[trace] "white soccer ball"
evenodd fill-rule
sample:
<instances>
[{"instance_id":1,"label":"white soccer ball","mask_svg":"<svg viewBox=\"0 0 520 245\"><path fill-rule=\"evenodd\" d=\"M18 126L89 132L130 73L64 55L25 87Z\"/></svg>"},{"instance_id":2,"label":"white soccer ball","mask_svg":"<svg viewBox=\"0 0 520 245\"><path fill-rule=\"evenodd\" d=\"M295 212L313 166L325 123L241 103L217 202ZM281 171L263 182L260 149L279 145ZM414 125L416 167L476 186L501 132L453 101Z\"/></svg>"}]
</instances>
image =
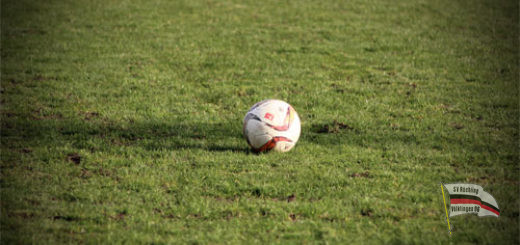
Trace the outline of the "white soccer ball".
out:
<instances>
[{"instance_id":1,"label":"white soccer ball","mask_svg":"<svg viewBox=\"0 0 520 245\"><path fill-rule=\"evenodd\" d=\"M286 152L292 149L298 140L300 135L301 127L298 115L291 105L281 100L269 99L256 103L246 114L243 125L243 133L248 143L255 152L262 152L272 150L280 152Z\"/></svg>"}]
</instances>

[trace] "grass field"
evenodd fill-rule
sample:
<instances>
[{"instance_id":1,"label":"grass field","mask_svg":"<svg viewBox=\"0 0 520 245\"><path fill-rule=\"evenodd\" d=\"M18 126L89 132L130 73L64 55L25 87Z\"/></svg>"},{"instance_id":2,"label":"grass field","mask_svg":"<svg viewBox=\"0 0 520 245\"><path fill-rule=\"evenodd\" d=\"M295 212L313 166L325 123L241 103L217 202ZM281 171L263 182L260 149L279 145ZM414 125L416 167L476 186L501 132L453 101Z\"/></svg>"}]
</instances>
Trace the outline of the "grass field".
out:
<instances>
[{"instance_id":1,"label":"grass field","mask_svg":"<svg viewBox=\"0 0 520 245\"><path fill-rule=\"evenodd\" d=\"M290 243L480 244L519 244L520 173L519 162L519 2L506 0L374 1L220 1L210 0L148 1L52 0L48 1L8 0L1 1L1 244L112 243L249 243L253 244ZM290 153L253 154L241 134L243 116L254 103L267 98L283 99L293 105L302 120L302 136ZM449 236L439 182L463 182L480 184L496 198L502 214L498 219L463 215L450 219L454 232Z\"/></svg>"}]
</instances>

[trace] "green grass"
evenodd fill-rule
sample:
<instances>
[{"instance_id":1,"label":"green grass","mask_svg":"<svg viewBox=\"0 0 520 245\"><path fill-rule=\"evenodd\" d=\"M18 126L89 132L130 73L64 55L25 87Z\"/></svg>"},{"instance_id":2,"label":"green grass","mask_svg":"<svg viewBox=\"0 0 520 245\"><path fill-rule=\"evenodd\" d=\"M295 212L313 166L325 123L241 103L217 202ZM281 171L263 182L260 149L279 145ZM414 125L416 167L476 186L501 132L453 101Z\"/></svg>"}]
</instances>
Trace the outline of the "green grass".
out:
<instances>
[{"instance_id":1,"label":"green grass","mask_svg":"<svg viewBox=\"0 0 520 245\"><path fill-rule=\"evenodd\" d=\"M467 1L212 1L83 1L16 1L6 0L1 2L1 243L13 243L203 243L332 243L437 244L456 243L511 244L519 242L519 42L518 1ZM267 98L280 98L292 104L302 118L302 135L296 147L289 153L252 154L241 134L242 119L250 105ZM480 184L496 198L502 213L499 219L462 216L452 218L453 236L448 234L439 182L464 182Z\"/></svg>"}]
</instances>

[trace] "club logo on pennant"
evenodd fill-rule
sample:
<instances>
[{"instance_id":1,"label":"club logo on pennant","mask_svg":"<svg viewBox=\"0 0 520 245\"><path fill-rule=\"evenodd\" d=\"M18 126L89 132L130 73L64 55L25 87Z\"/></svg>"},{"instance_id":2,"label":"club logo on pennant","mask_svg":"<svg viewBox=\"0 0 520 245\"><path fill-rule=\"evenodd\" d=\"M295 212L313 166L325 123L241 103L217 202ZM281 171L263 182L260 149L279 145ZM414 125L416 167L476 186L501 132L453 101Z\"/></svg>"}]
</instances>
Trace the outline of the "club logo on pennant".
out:
<instances>
[{"instance_id":1,"label":"club logo on pennant","mask_svg":"<svg viewBox=\"0 0 520 245\"><path fill-rule=\"evenodd\" d=\"M456 183L454 184L441 184L442 191L448 225L451 235L451 229L449 223L449 217L466 214L477 214L479 217L486 216L500 217L500 211L497 203L494 197L487 192L486 193L481 186L474 184ZM444 193L444 188L448 191L449 199L449 209L446 205L446 199Z\"/></svg>"}]
</instances>

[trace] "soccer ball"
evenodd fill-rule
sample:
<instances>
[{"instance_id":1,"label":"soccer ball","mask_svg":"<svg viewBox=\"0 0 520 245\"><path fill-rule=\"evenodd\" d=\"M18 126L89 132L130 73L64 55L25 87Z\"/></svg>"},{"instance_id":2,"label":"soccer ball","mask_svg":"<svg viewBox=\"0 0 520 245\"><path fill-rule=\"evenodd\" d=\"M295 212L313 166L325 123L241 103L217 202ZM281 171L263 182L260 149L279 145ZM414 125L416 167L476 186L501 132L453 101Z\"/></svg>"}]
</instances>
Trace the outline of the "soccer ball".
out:
<instances>
[{"instance_id":1,"label":"soccer ball","mask_svg":"<svg viewBox=\"0 0 520 245\"><path fill-rule=\"evenodd\" d=\"M295 110L287 103L280 100L269 99L254 104L246 114L243 125L243 133L248 143L255 152L262 152L272 150L280 152L287 152L293 148L299 138L301 129L300 120Z\"/></svg>"}]
</instances>

